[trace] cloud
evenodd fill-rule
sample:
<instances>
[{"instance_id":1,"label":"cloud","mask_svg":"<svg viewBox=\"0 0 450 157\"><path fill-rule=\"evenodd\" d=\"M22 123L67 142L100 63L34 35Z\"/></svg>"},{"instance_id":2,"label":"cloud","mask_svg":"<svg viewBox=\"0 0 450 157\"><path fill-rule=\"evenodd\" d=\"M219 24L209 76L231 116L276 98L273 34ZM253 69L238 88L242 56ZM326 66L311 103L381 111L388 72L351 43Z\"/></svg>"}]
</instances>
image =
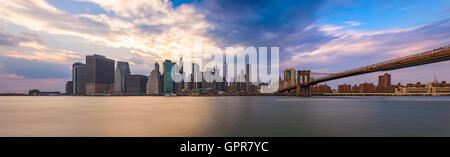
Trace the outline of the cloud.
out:
<instances>
[{"instance_id":1,"label":"cloud","mask_svg":"<svg viewBox=\"0 0 450 157\"><path fill-rule=\"evenodd\" d=\"M15 58L3 56L0 56L0 63L2 64L3 68L0 69L0 74L15 74L23 77L29 79L46 79L63 78L67 78L71 76L71 65L64 63L56 63L48 62L37 60L31 60L20 58Z\"/></svg>"},{"instance_id":2,"label":"cloud","mask_svg":"<svg viewBox=\"0 0 450 157\"><path fill-rule=\"evenodd\" d=\"M209 32L214 36L221 40L221 44L226 46L238 44L246 46L256 46L263 45L267 46L271 45L278 46L286 46L281 42L279 40L291 34L303 29L316 21L315 13L323 3L323 1L279 1L275 0L259 1L218 0L209 0L195 5L199 10L206 15L206 19L217 26L217 27Z\"/></svg>"},{"instance_id":3,"label":"cloud","mask_svg":"<svg viewBox=\"0 0 450 157\"><path fill-rule=\"evenodd\" d=\"M173 9L171 2L165 0L143 1L134 1L117 0L113 1L93 0L84 0L82 1L98 4L110 14L102 14L69 14L52 6L43 0L26 1L24 0L17 0L15 1L6 1L4 5L0 6L0 18L17 25L23 26L34 31L40 31L52 34L58 34L75 36L83 38L102 46L117 48L122 47L141 51L144 53L151 53L163 59L162 55L170 53L178 49L183 46L192 46L194 40L202 40L205 45L213 45L215 41L206 36L206 32L215 27L204 19L204 15L197 12L195 8L189 5L182 5Z\"/></svg>"},{"instance_id":4,"label":"cloud","mask_svg":"<svg viewBox=\"0 0 450 157\"><path fill-rule=\"evenodd\" d=\"M0 78L2 78L6 79L4 78L9 79L24 79L25 77L18 75L13 73L5 74L0 73Z\"/></svg>"},{"instance_id":5,"label":"cloud","mask_svg":"<svg viewBox=\"0 0 450 157\"><path fill-rule=\"evenodd\" d=\"M18 35L14 35L7 32L2 28L0 28L0 46L16 47L18 46L36 48L41 48L45 47L44 44L43 40L38 36L34 34L22 32L22 33Z\"/></svg>"},{"instance_id":6,"label":"cloud","mask_svg":"<svg viewBox=\"0 0 450 157\"><path fill-rule=\"evenodd\" d=\"M284 64L297 66L307 64L312 65L316 65L320 64L325 65L332 65L349 62L351 63L355 63L354 59L356 58L365 59L365 61L371 61L374 63L412 54L448 45L450 41L448 37L450 34L450 19L437 22L426 25L400 29L393 29L377 31L359 31L347 27L326 25L322 26L315 26L322 32L328 36L335 37L331 39L311 50L307 51L303 51L299 48L287 49L290 51L300 52L294 55ZM362 67L362 64L372 64L370 63L358 62Z\"/></svg>"},{"instance_id":7,"label":"cloud","mask_svg":"<svg viewBox=\"0 0 450 157\"><path fill-rule=\"evenodd\" d=\"M83 56L75 52L68 50L58 50L54 52L46 52L36 51L29 54L25 54L14 52L6 54L5 56L15 58L17 58L29 60L35 60L48 62L59 63L70 63L74 61L74 60L78 60L83 58Z\"/></svg>"},{"instance_id":8,"label":"cloud","mask_svg":"<svg viewBox=\"0 0 450 157\"><path fill-rule=\"evenodd\" d=\"M4 56L25 59L30 60L36 60L49 62L62 63L68 63L74 60L82 58L82 57L79 53L68 50L63 50L57 49L47 48L43 39L39 36L33 33L23 32L19 34L13 34L5 32L5 30L0 28L0 46L8 47L9 48L1 49L0 52L4 53L0 55Z\"/></svg>"},{"instance_id":9,"label":"cloud","mask_svg":"<svg viewBox=\"0 0 450 157\"><path fill-rule=\"evenodd\" d=\"M361 25L361 23L357 21L345 21L344 23L349 25L352 26L357 26Z\"/></svg>"}]
</instances>

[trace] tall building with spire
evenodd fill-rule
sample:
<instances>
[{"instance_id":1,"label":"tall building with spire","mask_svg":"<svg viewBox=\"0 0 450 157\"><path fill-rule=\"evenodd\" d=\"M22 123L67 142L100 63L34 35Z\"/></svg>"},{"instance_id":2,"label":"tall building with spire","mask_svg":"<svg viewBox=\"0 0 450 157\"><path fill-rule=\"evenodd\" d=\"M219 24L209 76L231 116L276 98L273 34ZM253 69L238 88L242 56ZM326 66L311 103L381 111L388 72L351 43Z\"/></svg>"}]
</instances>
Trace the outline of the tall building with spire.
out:
<instances>
[{"instance_id":1,"label":"tall building with spire","mask_svg":"<svg viewBox=\"0 0 450 157\"><path fill-rule=\"evenodd\" d=\"M439 81L437 79L436 75L435 75L433 80L432 83L439 84Z\"/></svg>"},{"instance_id":2,"label":"tall building with spire","mask_svg":"<svg viewBox=\"0 0 450 157\"><path fill-rule=\"evenodd\" d=\"M130 70L128 62L126 62L118 61L116 67L114 77L114 93L117 94L121 94L126 93L126 79L129 74L130 76Z\"/></svg>"}]
</instances>

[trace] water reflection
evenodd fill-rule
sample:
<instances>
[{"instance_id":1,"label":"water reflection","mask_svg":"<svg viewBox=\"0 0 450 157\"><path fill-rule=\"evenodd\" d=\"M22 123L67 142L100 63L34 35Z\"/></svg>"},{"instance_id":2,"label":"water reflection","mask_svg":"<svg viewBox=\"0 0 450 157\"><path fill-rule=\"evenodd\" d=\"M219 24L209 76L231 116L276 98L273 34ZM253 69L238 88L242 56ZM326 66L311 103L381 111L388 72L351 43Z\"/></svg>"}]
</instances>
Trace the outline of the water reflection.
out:
<instances>
[{"instance_id":1,"label":"water reflection","mask_svg":"<svg viewBox=\"0 0 450 157\"><path fill-rule=\"evenodd\" d=\"M446 97L317 97L309 98L287 97L135 97L122 97L0 97L0 136L450 136L450 113L450 98Z\"/></svg>"}]
</instances>

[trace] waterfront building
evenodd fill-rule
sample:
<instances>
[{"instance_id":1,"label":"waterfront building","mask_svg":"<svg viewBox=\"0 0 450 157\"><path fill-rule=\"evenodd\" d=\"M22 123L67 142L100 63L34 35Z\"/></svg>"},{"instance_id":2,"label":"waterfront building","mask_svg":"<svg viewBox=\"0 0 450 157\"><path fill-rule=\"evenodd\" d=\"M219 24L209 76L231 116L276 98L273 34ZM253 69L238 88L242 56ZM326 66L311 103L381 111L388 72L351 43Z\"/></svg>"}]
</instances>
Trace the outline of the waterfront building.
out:
<instances>
[{"instance_id":1,"label":"waterfront building","mask_svg":"<svg viewBox=\"0 0 450 157\"><path fill-rule=\"evenodd\" d=\"M114 77L114 93L118 94L122 94L126 92L126 78L129 74L130 76L130 70L128 62L126 62L118 61L117 63L115 72Z\"/></svg>"},{"instance_id":2,"label":"waterfront building","mask_svg":"<svg viewBox=\"0 0 450 157\"><path fill-rule=\"evenodd\" d=\"M407 93L426 94L450 94L450 85L446 84L445 85L434 82L429 82L422 86L421 84L411 85L404 87L399 87L395 89L395 93Z\"/></svg>"},{"instance_id":3,"label":"waterfront building","mask_svg":"<svg viewBox=\"0 0 450 157\"><path fill-rule=\"evenodd\" d=\"M259 86L252 83L248 83L250 84L247 84L247 89L248 89L247 93L251 94L255 94L259 92L259 87L258 89Z\"/></svg>"},{"instance_id":4,"label":"waterfront building","mask_svg":"<svg viewBox=\"0 0 450 157\"><path fill-rule=\"evenodd\" d=\"M383 74L385 75L380 75L379 78L378 82L378 86L383 87L387 87L391 86L391 75L387 73Z\"/></svg>"},{"instance_id":5,"label":"waterfront building","mask_svg":"<svg viewBox=\"0 0 450 157\"><path fill-rule=\"evenodd\" d=\"M251 88L250 84L251 82L250 80L251 76L250 78L251 73L251 69L250 64L246 64L246 68L245 81L245 86L246 86L245 90L248 94L251 90L250 88Z\"/></svg>"},{"instance_id":6,"label":"waterfront building","mask_svg":"<svg viewBox=\"0 0 450 157\"><path fill-rule=\"evenodd\" d=\"M226 90L227 88L228 83L227 80L227 64L225 55L224 53L223 70L223 77L222 90Z\"/></svg>"},{"instance_id":7,"label":"waterfront building","mask_svg":"<svg viewBox=\"0 0 450 157\"><path fill-rule=\"evenodd\" d=\"M359 93L375 93L376 89L376 87L372 84L374 83L361 83L359 86Z\"/></svg>"},{"instance_id":8,"label":"waterfront building","mask_svg":"<svg viewBox=\"0 0 450 157\"><path fill-rule=\"evenodd\" d=\"M114 81L114 60L112 60L100 55L94 54L95 55L86 56L86 94L90 95L97 94L104 94L108 93L112 89Z\"/></svg>"},{"instance_id":9,"label":"waterfront building","mask_svg":"<svg viewBox=\"0 0 450 157\"><path fill-rule=\"evenodd\" d=\"M73 95L85 95L86 93L86 65L82 63L78 62L72 65L72 73L73 91Z\"/></svg>"},{"instance_id":10,"label":"waterfront building","mask_svg":"<svg viewBox=\"0 0 450 157\"><path fill-rule=\"evenodd\" d=\"M163 63L163 77L164 75L163 84L163 93L174 93L174 83L172 79L172 73L171 75L172 68L174 63L170 60L165 60Z\"/></svg>"},{"instance_id":11,"label":"waterfront building","mask_svg":"<svg viewBox=\"0 0 450 157\"><path fill-rule=\"evenodd\" d=\"M202 88L203 78L203 73L200 72L200 68L199 64L195 63L192 63L192 71L190 75L191 75L191 80L189 89L191 90L199 88Z\"/></svg>"},{"instance_id":12,"label":"waterfront building","mask_svg":"<svg viewBox=\"0 0 450 157\"><path fill-rule=\"evenodd\" d=\"M66 84L66 89L65 94L68 95L73 95L73 90L74 92L73 87L73 81L68 81Z\"/></svg>"},{"instance_id":13,"label":"waterfront building","mask_svg":"<svg viewBox=\"0 0 450 157\"><path fill-rule=\"evenodd\" d=\"M356 83L354 86L353 84L351 91L352 89L352 93L359 93L359 87Z\"/></svg>"},{"instance_id":14,"label":"waterfront building","mask_svg":"<svg viewBox=\"0 0 450 157\"><path fill-rule=\"evenodd\" d=\"M146 92L146 86L148 77L143 75L127 75L126 78L126 93L129 94L145 94Z\"/></svg>"},{"instance_id":15,"label":"waterfront building","mask_svg":"<svg viewBox=\"0 0 450 157\"><path fill-rule=\"evenodd\" d=\"M221 76L218 77L223 80L220 81L214 80L214 88L217 92L220 91L224 91L226 89L226 85L225 78ZM214 69L213 75L218 74L220 75L221 71L219 70L221 69L215 68Z\"/></svg>"},{"instance_id":16,"label":"waterfront building","mask_svg":"<svg viewBox=\"0 0 450 157\"><path fill-rule=\"evenodd\" d=\"M146 93L149 94L158 94L162 93L162 82L163 84L161 77L160 68L158 63L155 63L155 67L150 73L150 75L147 82L146 87Z\"/></svg>"},{"instance_id":17,"label":"waterfront building","mask_svg":"<svg viewBox=\"0 0 450 157\"><path fill-rule=\"evenodd\" d=\"M267 93L271 91L267 90L268 89L263 87L267 87L270 85L267 83L261 82L263 83L259 83L258 85L258 87L257 91L258 89L257 93Z\"/></svg>"},{"instance_id":18,"label":"waterfront building","mask_svg":"<svg viewBox=\"0 0 450 157\"><path fill-rule=\"evenodd\" d=\"M185 88L184 84L184 80L181 80L181 82L174 82L174 92L177 93L182 93L183 89ZM183 62L181 57L179 62L180 64L179 66L181 67L179 71L178 70L179 75L183 75ZM173 63L174 65L177 63Z\"/></svg>"},{"instance_id":19,"label":"waterfront building","mask_svg":"<svg viewBox=\"0 0 450 157\"><path fill-rule=\"evenodd\" d=\"M330 86L326 84L317 84L319 85L310 86L310 89L311 93L332 93L332 90Z\"/></svg>"},{"instance_id":20,"label":"waterfront building","mask_svg":"<svg viewBox=\"0 0 450 157\"><path fill-rule=\"evenodd\" d=\"M343 85L338 85L338 93L351 93L352 92L351 85L345 84L341 84Z\"/></svg>"},{"instance_id":21,"label":"waterfront building","mask_svg":"<svg viewBox=\"0 0 450 157\"><path fill-rule=\"evenodd\" d=\"M49 92L43 92L38 89L34 89L29 91L29 95L34 96L56 96L61 95L61 92L57 91Z\"/></svg>"},{"instance_id":22,"label":"waterfront building","mask_svg":"<svg viewBox=\"0 0 450 157\"><path fill-rule=\"evenodd\" d=\"M394 91L394 86L391 85L391 75L387 73L383 74L385 75L380 75L378 80L378 84L376 88L376 92L379 93L393 93Z\"/></svg>"}]
</instances>

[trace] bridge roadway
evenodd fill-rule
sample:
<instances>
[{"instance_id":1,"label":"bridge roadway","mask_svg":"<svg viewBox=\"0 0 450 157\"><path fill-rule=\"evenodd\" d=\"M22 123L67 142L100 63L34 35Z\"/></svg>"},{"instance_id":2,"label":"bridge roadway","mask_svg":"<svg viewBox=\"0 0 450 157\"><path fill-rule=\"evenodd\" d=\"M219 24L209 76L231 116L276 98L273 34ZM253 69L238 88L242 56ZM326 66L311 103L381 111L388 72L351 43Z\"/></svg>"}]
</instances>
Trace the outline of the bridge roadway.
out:
<instances>
[{"instance_id":1,"label":"bridge roadway","mask_svg":"<svg viewBox=\"0 0 450 157\"><path fill-rule=\"evenodd\" d=\"M301 91L296 88L307 88L311 85L314 85L323 82L339 79L347 77L369 73L374 72L381 71L385 71L398 69L427 64L433 63L450 60L450 45L447 46L428 51L416 54L395 59L363 67L342 72L333 74L328 76L321 77L316 79L307 80L303 79L303 81L297 80L297 85L291 85L279 90L279 92L287 91L295 89L299 92ZM301 96L310 96L309 90L301 90L308 93L299 94Z\"/></svg>"}]
</instances>

